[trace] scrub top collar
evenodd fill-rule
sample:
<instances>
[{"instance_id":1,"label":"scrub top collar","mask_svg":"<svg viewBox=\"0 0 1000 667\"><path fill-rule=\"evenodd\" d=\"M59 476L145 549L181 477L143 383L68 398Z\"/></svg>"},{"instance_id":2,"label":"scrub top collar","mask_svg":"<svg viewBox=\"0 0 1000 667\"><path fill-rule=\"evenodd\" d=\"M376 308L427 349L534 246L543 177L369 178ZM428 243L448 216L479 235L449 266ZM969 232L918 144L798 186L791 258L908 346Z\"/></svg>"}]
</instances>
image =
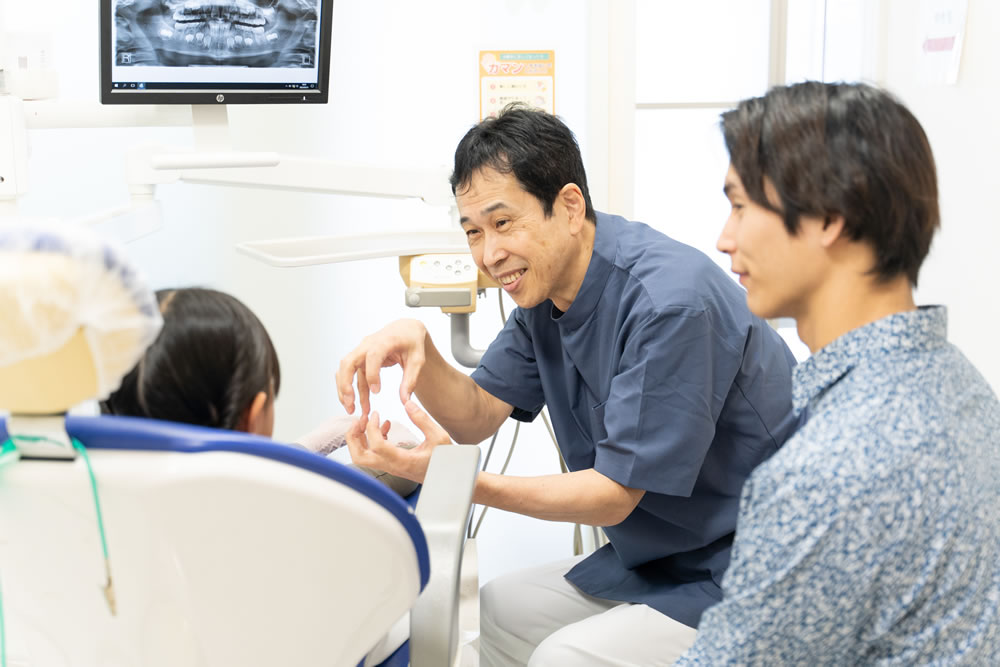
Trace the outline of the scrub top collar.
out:
<instances>
[{"instance_id":1,"label":"scrub top collar","mask_svg":"<svg viewBox=\"0 0 1000 667\"><path fill-rule=\"evenodd\" d=\"M617 248L617 239L614 222L610 216L600 212L596 212L597 221L592 256L582 284L573 302L565 313L551 305L551 317L563 330L573 330L578 328L588 320L596 308L607 284L615 259Z\"/></svg>"}]
</instances>

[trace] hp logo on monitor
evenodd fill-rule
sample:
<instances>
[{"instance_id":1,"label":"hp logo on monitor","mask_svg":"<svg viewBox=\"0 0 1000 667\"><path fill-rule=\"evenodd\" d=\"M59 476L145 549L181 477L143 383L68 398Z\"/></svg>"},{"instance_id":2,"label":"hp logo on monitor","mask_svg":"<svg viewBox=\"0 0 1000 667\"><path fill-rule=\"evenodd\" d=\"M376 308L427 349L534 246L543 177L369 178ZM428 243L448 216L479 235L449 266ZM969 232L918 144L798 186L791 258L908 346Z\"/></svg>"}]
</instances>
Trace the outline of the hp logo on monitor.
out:
<instances>
[{"instance_id":1,"label":"hp logo on monitor","mask_svg":"<svg viewBox=\"0 0 1000 667\"><path fill-rule=\"evenodd\" d=\"M220 94L218 94L215 99L216 99L217 102L220 103L224 102L224 95Z\"/></svg>"}]
</instances>

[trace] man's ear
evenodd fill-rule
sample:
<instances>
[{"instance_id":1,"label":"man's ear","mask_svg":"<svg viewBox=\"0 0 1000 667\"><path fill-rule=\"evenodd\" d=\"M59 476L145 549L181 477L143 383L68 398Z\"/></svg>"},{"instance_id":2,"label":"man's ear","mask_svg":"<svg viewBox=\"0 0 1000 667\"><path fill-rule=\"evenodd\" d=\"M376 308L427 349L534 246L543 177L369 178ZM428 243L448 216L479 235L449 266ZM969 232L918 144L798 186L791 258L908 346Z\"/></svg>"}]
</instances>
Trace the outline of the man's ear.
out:
<instances>
[{"instance_id":1,"label":"man's ear","mask_svg":"<svg viewBox=\"0 0 1000 667\"><path fill-rule=\"evenodd\" d=\"M574 183L567 183L560 191L558 195L558 200L566 210L572 231L576 232L586 220L586 203L581 189Z\"/></svg>"},{"instance_id":2,"label":"man's ear","mask_svg":"<svg viewBox=\"0 0 1000 667\"><path fill-rule=\"evenodd\" d=\"M843 216L839 215L828 215L824 220L822 229L819 233L819 237L822 247L829 248L841 238L844 238L844 228L845 222Z\"/></svg>"},{"instance_id":3,"label":"man's ear","mask_svg":"<svg viewBox=\"0 0 1000 667\"><path fill-rule=\"evenodd\" d=\"M267 409L270 398L267 392L262 391L257 393L249 406L240 421L240 430L244 431L248 433L270 437L272 424L268 423L269 422Z\"/></svg>"}]
</instances>

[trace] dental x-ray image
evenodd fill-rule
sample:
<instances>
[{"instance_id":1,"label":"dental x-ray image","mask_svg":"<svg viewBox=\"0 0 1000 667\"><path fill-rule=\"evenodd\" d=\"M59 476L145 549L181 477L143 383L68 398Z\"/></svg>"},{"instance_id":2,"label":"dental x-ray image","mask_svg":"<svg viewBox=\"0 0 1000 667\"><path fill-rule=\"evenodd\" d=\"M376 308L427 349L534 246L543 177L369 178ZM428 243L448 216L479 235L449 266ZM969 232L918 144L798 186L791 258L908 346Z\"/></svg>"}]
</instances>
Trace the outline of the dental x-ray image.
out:
<instances>
[{"instance_id":1,"label":"dental x-ray image","mask_svg":"<svg viewBox=\"0 0 1000 667\"><path fill-rule=\"evenodd\" d=\"M115 7L116 31L115 64L121 66L226 66L272 68L310 68L315 67L318 23L318 0L117 0Z\"/></svg>"}]
</instances>

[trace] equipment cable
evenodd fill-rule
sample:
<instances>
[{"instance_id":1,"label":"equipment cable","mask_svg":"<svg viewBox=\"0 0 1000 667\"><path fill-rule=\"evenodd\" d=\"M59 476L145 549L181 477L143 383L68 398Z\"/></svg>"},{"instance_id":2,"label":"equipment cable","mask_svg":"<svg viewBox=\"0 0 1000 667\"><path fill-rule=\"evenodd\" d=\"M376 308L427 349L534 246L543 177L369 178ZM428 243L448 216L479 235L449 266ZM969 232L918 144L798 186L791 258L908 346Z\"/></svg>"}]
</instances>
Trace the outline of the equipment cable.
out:
<instances>
[{"instance_id":1,"label":"equipment cable","mask_svg":"<svg viewBox=\"0 0 1000 667\"><path fill-rule=\"evenodd\" d=\"M505 461L499 473L501 476L505 473L508 467L518 438L520 426L520 422L515 420L516 424L515 428ZM484 505L474 529L470 520L467 536L472 539L476 538L484 517L489 507ZM485 472L499 434L499 428L493 435L481 470ZM498 301L502 327L506 325L507 316L503 304L503 292L502 288L498 288Z\"/></svg>"},{"instance_id":2,"label":"equipment cable","mask_svg":"<svg viewBox=\"0 0 1000 667\"><path fill-rule=\"evenodd\" d=\"M568 473L568 468L559 449L557 439L549 417L547 413L547 407L542 407L541 414L544 424L557 452L561 472ZM515 429L505 461L499 474L504 474L508 467L518 438L521 421L515 420ZM574 556L583 554L582 529L581 524L574 524L573 549ZM489 506L483 506L479 517L473 530L471 520L467 536L474 539L477 535ZM507 317L503 302L503 288L498 288L498 302L502 327L506 325ZM499 429L492 437L483 465L481 469L485 472L499 434ZM598 529L594 526L594 534L595 546L600 543Z\"/></svg>"},{"instance_id":3,"label":"equipment cable","mask_svg":"<svg viewBox=\"0 0 1000 667\"><path fill-rule=\"evenodd\" d=\"M104 589L104 594L112 615L116 615L116 603L111 574L109 554L105 532L103 518L95 475L85 447L75 438L71 438L72 447L78 452L85 464L88 474L96 513L97 521L107 580ZM47 442L59 445L63 444L43 436L10 435L0 446L0 467L18 461L20 456L15 443L19 441L28 442ZM7 667L6 636L3 610L2 577L0 577L0 667Z\"/></svg>"}]
</instances>

